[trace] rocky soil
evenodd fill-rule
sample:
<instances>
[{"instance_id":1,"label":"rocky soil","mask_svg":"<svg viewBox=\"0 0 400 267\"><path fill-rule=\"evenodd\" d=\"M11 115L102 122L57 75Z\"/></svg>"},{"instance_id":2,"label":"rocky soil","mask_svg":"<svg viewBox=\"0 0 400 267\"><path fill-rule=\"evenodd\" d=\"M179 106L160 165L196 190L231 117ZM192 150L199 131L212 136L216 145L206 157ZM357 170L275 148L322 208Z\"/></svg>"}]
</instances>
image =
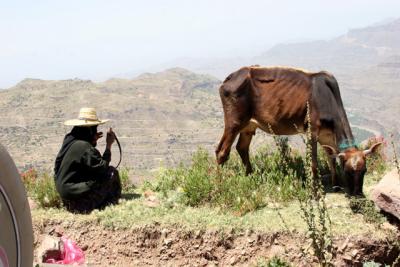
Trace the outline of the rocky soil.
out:
<instances>
[{"instance_id":1,"label":"rocky soil","mask_svg":"<svg viewBox=\"0 0 400 267\"><path fill-rule=\"evenodd\" d=\"M34 223L35 245L36 250L45 235L63 234L75 241L84 250L88 266L107 266L254 266L260 261L277 256L296 266L317 266L316 262L307 251L310 247L305 237L299 233L287 232L264 233L249 231L242 231L196 230L184 229L179 226L163 226L156 224L130 229L108 229L95 222L89 223L48 220ZM333 258L334 266L362 266L363 262L374 261L379 263L392 264L400 250L383 240L376 240L360 236L335 237L334 242L335 253Z\"/></svg>"}]
</instances>

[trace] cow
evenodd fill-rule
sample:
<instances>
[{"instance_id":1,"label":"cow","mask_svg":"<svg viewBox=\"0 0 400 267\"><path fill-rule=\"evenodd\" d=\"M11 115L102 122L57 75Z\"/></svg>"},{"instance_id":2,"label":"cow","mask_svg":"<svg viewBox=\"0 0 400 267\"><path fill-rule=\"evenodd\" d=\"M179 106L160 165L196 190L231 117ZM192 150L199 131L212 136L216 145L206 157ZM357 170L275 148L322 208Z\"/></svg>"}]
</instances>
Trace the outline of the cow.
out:
<instances>
[{"instance_id":1,"label":"cow","mask_svg":"<svg viewBox=\"0 0 400 267\"><path fill-rule=\"evenodd\" d=\"M312 169L314 179L318 178L317 167L317 142L324 147L329 159L328 161L334 188L340 188L336 173L336 158L340 159L345 176L348 181L349 193L353 195L362 195L363 178L366 171L366 156L376 152L381 143L374 144L368 150L359 150L354 144L354 139L342 101L337 81L333 75L325 71L315 73L289 67L271 67L249 66L243 67L229 75L220 86L219 91L224 113L224 133L216 149L217 164L221 165L228 160L231 147L235 139L239 135L236 148L246 169L247 174L251 173L252 169L249 157L249 146L257 128L271 134L282 135L291 135L307 132L307 127L311 126L311 147ZM341 146L347 147L340 152Z\"/></svg>"}]
</instances>

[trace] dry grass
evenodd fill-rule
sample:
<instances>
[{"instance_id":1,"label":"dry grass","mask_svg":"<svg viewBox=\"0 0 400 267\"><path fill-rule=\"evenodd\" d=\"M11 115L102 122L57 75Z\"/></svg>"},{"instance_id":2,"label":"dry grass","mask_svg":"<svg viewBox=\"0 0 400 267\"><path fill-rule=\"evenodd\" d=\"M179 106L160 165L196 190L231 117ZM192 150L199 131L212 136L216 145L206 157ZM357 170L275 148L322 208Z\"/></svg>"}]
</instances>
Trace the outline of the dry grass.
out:
<instances>
[{"instance_id":1,"label":"dry grass","mask_svg":"<svg viewBox=\"0 0 400 267\"><path fill-rule=\"evenodd\" d=\"M59 220L92 223L97 223L105 227L116 228L133 228L154 223L156 222L162 225L178 225L190 229L211 229L209 228L244 231L248 229L265 232L278 232L287 231L286 227L277 213L276 208L278 208L283 219L290 231L305 233L306 226L301 217L299 204L295 201L291 202L284 206L278 206L270 205L253 212L245 214L244 216L236 216L231 212L227 212L219 208L213 208L204 206L195 208L181 205L170 199L156 207L147 207L147 202L145 197L141 196L139 198L133 199L122 199L120 205L109 207L102 211L95 211L88 215L74 215L62 209L37 209L32 211L33 222L38 223L49 220ZM334 236L341 235L362 235L367 237L383 239L388 235L387 231L375 224L366 222L362 214L354 214L349 206L349 199L340 193L327 193L326 200L332 222L332 233ZM137 193L141 193L139 188Z\"/></svg>"}]
</instances>

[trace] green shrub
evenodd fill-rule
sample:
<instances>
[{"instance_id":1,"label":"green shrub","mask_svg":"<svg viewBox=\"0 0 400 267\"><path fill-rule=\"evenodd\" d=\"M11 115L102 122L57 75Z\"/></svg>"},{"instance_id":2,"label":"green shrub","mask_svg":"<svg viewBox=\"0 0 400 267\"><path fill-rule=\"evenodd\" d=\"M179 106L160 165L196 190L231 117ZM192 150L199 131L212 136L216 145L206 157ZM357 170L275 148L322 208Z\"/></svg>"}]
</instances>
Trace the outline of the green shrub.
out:
<instances>
[{"instance_id":1,"label":"green shrub","mask_svg":"<svg viewBox=\"0 0 400 267\"><path fill-rule=\"evenodd\" d=\"M47 208L52 207L56 208L60 208L62 206L61 203L61 199L58 192L56 190L53 177L46 173L45 173L38 179L34 189L34 192L33 197L36 201L40 207Z\"/></svg>"},{"instance_id":2,"label":"green shrub","mask_svg":"<svg viewBox=\"0 0 400 267\"><path fill-rule=\"evenodd\" d=\"M25 187L27 194L32 197L32 193L34 190L34 188L38 178L38 174L36 170L32 168L30 168L30 169L24 172L20 173L20 176L23 183Z\"/></svg>"},{"instance_id":3,"label":"green shrub","mask_svg":"<svg viewBox=\"0 0 400 267\"><path fill-rule=\"evenodd\" d=\"M384 143L379 147L377 152L372 154L367 157L367 162L368 172L374 174L372 178L372 182L376 182L380 180L381 176L386 172L387 168L387 157L385 153L385 147L387 147L387 143L385 139L382 137L374 137L376 136L369 138L366 143L365 146L361 147L361 149L366 149L370 147L374 144L380 142Z\"/></svg>"},{"instance_id":4,"label":"green shrub","mask_svg":"<svg viewBox=\"0 0 400 267\"><path fill-rule=\"evenodd\" d=\"M21 178L25 186L28 196L32 198L38 205L40 207L47 208L52 207L57 208L61 207L61 199L57 191L56 191L53 177L47 173L44 173L40 175L38 173L35 169L32 168L25 172L21 173Z\"/></svg>"},{"instance_id":5,"label":"green shrub","mask_svg":"<svg viewBox=\"0 0 400 267\"><path fill-rule=\"evenodd\" d=\"M273 257L267 261L264 259L258 260L256 265L254 266L259 267L290 267L291 265L285 261L276 256Z\"/></svg>"},{"instance_id":6,"label":"green shrub","mask_svg":"<svg viewBox=\"0 0 400 267\"><path fill-rule=\"evenodd\" d=\"M131 180L130 181L129 168L123 168L119 170L120 181L121 181L122 192L131 192L135 187Z\"/></svg>"},{"instance_id":7,"label":"green shrub","mask_svg":"<svg viewBox=\"0 0 400 267\"><path fill-rule=\"evenodd\" d=\"M234 153L229 161L222 167L217 165L214 158L206 151L200 148L193 156L191 166L181 165L174 169L165 169L161 171L155 182L145 186L159 192L165 197L172 195L175 190L180 192L178 200L181 204L192 206L207 205L217 206L232 210L240 215L264 206L271 201L277 201L285 203L296 199L304 193L301 186L304 173L304 165L303 160L299 153L292 152L287 145L287 140L281 143L282 148L277 150L266 147L259 150L252 159L254 174L246 175L239 157ZM281 154L284 149L285 153Z\"/></svg>"},{"instance_id":8,"label":"green shrub","mask_svg":"<svg viewBox=\"0 0 400 267\"><path fill-rule=\"evenodd\" d=\"M364 198L351 197L350 200L349 205L352 210L354 213L358 213L363 215L365 221L371 223L379 224L383 223L384 219L383 215L380 214L375 207L375 206L374 202L368 199Z\"/></svg>"},{"instance_id":9,"label":"green shrub","mask_svg":"<svg viewBox=\"0 0 400 267\"><path fill-rule=\"evenodd\" d=\"M168 193L177 189L181 183L182 178L184 174L185 169L182 165L174 169L162 169L160 170L155 183L149 181L145 181L143 188L144 190L149 189L162 193L164 197L167 197Z\"/></svg>"}]
</instances>

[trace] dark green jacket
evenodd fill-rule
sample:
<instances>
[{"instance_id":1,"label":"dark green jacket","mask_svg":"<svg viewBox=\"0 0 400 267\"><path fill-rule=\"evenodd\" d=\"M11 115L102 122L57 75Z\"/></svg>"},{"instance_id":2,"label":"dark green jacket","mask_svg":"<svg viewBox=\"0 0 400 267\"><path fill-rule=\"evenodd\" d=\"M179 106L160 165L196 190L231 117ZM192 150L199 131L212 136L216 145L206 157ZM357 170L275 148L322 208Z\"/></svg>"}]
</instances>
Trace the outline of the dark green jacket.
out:
<instances>
[{"instance_id":1,"label":"dark green jacket","mask_svg":"<svg viewBox=\"0 0 400 267\"><path fill-rule=\"evenodd\" d=\"M100 153L91 143L81 140L74 140L65 153L55 177L56 188L63 199L74 199L79 198L106 179L110 161L111 159L111 154L110 150L106 149L102 157Z\"/></svg>"}]
</instances>

